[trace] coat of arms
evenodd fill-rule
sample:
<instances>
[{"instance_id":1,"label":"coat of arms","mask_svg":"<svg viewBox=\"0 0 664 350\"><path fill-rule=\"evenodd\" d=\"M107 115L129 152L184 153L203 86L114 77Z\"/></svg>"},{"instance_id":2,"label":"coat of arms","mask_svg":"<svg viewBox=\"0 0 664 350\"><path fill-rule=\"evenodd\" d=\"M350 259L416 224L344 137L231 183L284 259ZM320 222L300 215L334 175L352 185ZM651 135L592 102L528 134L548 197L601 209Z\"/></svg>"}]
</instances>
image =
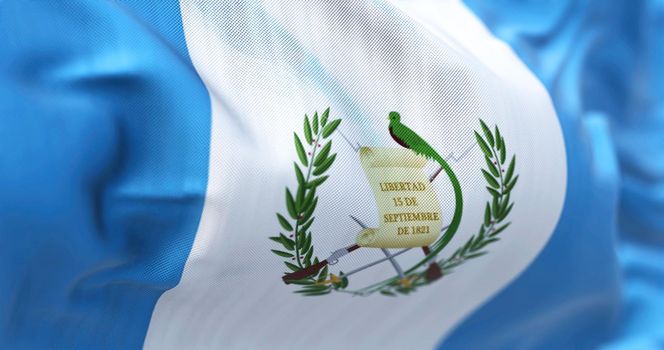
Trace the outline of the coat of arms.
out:
<instances>
[{"instance_id":1,"label":"coat of arms","mask_svg":"<svg viewBox=\"0 0 664 350\"><path fill-rule=\"evenodd\" d=\"M283 283L299 286L295 292L307 296L318 296L336 292L365 296L377 293L390 296L410 293L444 277L464 263L487 254L489 246L500 240L500 234L511 224L506 220L514 204L510 199L510 194L517 182L515 154L508 157L506 143L497 125L492 129L483 120L479 120L480 130L473 133L486 162L480 170L485 181L488 198L479 230L462 245L447 255L444 250L458 231L463 212L462 186L447 161L427 142L403 122L399 113L390 111L386 128L395 143L393 147L372 147L349 144L353 147L373 192L377 204L380 225L372 229L352 213L347 215L359 225L356 240L333 252L322 260L315 254L314 243L315 212L319 199L317 191L328 179L327 172L335 162L336 154L332 152L332 139L341 123L341 119L329 120L330 108L319 114L315 113L311 119L305 114L302 134L294 133L294 142L298 162L293 163L298 188L285 190L285 213L276 213L281 232L269 238L280 246L271 251L282 259L288 271L282 277ZM338 260L359 249L379 249L385 257L345 272L332 270ZM381 263L390 263L394 269L393 277L365 286L352 286L352 276ZM438 198L442 195L435 192L430 183L435 181L449 181L453 190L454 209L450 219L443 216ZM422 250L422 258L412 266L403 267L399 262L398 256L412 249ZM431 161L437 163L437 170L431 174L425 174L425 165ZM342 134L345 141L350 141Z\"/></svg>"}]
</instances>

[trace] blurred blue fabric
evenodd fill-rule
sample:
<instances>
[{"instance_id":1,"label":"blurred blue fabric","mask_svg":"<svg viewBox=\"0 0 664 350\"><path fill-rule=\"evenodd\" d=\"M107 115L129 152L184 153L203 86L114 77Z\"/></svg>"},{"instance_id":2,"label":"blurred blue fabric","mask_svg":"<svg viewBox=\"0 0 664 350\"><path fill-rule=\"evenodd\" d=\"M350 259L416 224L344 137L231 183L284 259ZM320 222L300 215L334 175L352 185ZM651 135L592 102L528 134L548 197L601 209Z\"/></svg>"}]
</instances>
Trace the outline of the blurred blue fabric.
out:
<instances>
[{"instance_id":1,"label":"blurred blue fabric","mask_svg":"<svg viewBox=\"0 0 664 350\"><path fill-rule=\"evenodd\" d=\"M465 0L466 4L480 17L495 35L507 42L549 89L563 127L570 161L568 197L560 224L545 251L519 279L466 321L443 345L478 344L474 331L480 331L486 348L546 348L664 349L664 2L660 0L616 1L586 0L536 1L498 0ZM539 298L537 284L543 284L567 301L546 299L551 308L542 311L542 300L532 307L529 318L521 308L514 310L513 305L529 304L528 299ZM592 165L595 179L589 183L582 178L592 174L582 171L586 165ZM616 155L619 169L611 176L612 152ZM612 181L618 186L614 216L611 202L614 198ZM614 306L610 305L614 287L621 298ZM584 141L594 154L584 160ZM567 275L583 277L578 279L566 278L558 270L568 267ZM618 265L614 266L611 251L616 250ZM612 227L617 227L618 236L613 240ZM566 259L573 259L577 265L567 266ZM614 245L610 251L604 248L607 241ZM589 235L595 239L594 243L585 240Z\"/></svg>"},{"instance_id":2,"label":"blurred blue fabric","mask_svg":"<svg viewBox=\"0 0 664 350\"><path fill-rule=\"evenodd\" d=\"M141 348L155 303L162 293L178 283L199 222L207 185L210 110L208 94L187 57L177 1L157 9L142 1L0 1L0 349L126 349Z\"/></svg>"}]
</instances>

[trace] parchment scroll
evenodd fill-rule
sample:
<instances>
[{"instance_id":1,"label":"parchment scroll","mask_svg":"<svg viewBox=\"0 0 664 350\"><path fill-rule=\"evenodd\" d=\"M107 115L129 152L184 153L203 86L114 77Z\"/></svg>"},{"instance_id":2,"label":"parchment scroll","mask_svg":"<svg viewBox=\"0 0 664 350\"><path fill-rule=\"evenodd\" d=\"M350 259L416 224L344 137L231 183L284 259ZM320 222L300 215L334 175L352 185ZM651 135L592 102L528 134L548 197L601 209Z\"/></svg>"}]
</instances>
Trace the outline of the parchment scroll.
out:
<instances>
[{"instance_id":1,"label":"parchment scroll","mask_svg":"<svg viewBox=\"0 0 664 350\"><path fill-rule=\"evenodd\" d=\"M375 196L379 213L379 228L366 228L357 236L357 244L364 247L391 248L402 248L426 246L434 242L438 236L442 227L441 210L439 202L423 169L428 160L405 148L386 148L362 147L359 152L362 165Z\"/></svg>"}]
</instances>

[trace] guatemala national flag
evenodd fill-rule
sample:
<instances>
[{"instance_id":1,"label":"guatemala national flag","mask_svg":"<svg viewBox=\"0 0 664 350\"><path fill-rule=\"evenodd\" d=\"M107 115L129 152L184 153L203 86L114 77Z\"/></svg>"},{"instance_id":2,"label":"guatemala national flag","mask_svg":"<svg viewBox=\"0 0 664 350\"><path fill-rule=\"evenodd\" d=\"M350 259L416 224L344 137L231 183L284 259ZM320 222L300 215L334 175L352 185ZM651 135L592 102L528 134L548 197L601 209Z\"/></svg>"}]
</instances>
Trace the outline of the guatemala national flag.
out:
<instances>
[{"instance_id":1,"label":"guatemala national flag","mask_svg":"<svg viewBox=\"0 0 664 350\"><path fill-rule=\"evenodd\" d=\"M465 0L251 1L190 0L153 2L134 0L56 1L0 0L0 349L428 349L664 349L664 67L664 4L654 0L625 1L567 0L554 2Z\"/></svg>"}]
</instances>

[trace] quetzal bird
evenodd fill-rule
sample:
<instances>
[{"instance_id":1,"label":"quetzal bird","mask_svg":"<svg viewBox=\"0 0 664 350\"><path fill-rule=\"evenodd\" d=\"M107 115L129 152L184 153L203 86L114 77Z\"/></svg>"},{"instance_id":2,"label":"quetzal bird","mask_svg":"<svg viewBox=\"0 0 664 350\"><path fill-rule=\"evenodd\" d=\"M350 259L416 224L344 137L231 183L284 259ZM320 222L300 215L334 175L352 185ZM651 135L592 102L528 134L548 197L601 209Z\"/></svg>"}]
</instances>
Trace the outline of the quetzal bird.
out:
<instances>
[{"instance_id":1,"label":"quetzal bird","mask_svg":"<svg viewBox=\"0 0 664 350\"><path fill-rule=\"evenodd\" d=\"M457 231L461 219L463 203L461 188L458 179L446 161L436 151L436 150L414 131L405 125L401 123L401 115L397 112L393 111L389 113L389 131L392 138L399 144L404 147L413 151L417 154L433 160L437 162L445 172L451 182L454 191L455 199L455 208L453 217L447 230L441 239L435 242L431 250L427 247L423 247L424 252L428 257L411 269L414 269L436 256L449 242ZM431 263L427 274L427 279L434 279L438 278L442 275L438 266L436 263Z\"/></svg>"}]
</instances>

